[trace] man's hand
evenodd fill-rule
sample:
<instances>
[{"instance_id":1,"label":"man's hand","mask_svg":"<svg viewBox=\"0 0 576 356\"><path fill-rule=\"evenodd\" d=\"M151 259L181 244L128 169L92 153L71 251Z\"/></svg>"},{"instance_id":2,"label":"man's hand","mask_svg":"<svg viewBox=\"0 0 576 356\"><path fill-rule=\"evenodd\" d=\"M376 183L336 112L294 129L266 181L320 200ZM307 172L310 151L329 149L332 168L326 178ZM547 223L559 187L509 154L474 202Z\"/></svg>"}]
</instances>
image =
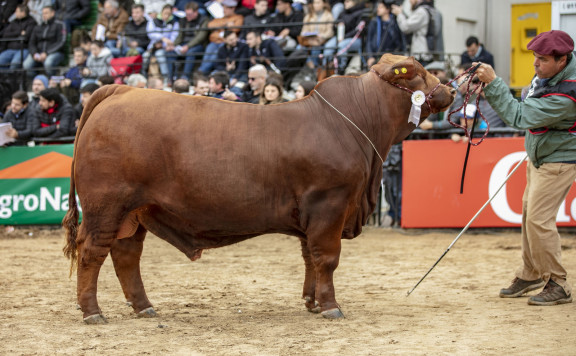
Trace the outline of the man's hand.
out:
<instances>
[{"instance_id":1,"label":"man's hand","mask_svg":"<svg viewBox=\"0 0 576 356\"><path fill-rule=\"evenodd\" d=\"M180 50L182 54L186 54L186 53L189 49L188 45L183 45L182 47L181 45L181 50Z\"/></svg>"},{"instance_id":2,"label":"man's hand","mask_svg":"<svg viewBox=\"0 0 576 356\"><path fill-rule=\"evenodd\" d=\"M422 121L420 125L419 124L419 128L425 130L429 130L433 128L433 123L429 120L425 119L427 120Z\"/></svg>"},{"instance_id":3,"label":"man's hand","mask_svg":"<svg viewBox=\"0 0 576 356\"><path fill-rule=\"evenodd\" d=\"M371 59L370 57L367 61L367 66L370 67L375 63L375 59L373 56Z\"/></svg>"},{"instance_id":4,"label":"man's hand","mask_svg":"<svg viewBox=\"0 0 576 356\"><path fill-rule=\"evenodd\" d=\"M235 101L239 100L238 99L238 97L232 92L227 88L223 94L222 93L222 98L226 100Z\"/></svg>"},{"instance_id":5,"label":"man's hand","mask_svg":"<svg viewBox=\"0 0 576 356\"><path fill-rule=\"evenodd\" d=\"M290 29L288 28L286 28L282 30L278 35L280 37L284 38L288 36L290 32Z\"/></svg>"},{"instance_id":6,"label":"man's hand","mask_svg":"<svg viewBox=\"0 0 576 356\"><path fill-rule=\"evenodd\" d=\"M6 135L12 138L16 138L15 139L19 137L18 134L18 132L13 128L12 128L7 131L6 130Z\"/></svg>"},{"instance_id":7,"label":"man's hand","mask_svg":"<svg viewBox=\"0 0 576 356\"><path fill-rule=\"evenodd\" d=\"M399 5L392 4L391 9L391 13L392 13L396 16L397 16L402 13L402 7L398 6Z\"/></svg>"},{"instance_id":8,"label":"man's hand","mask_svg":"<svg viewBox=\"0 0 576 356\"><path fill-rule=\"evenodd\" d=\"M235 66L235 61L231 61L233 62L226 62L226 71L231 72L229 71L234 71L236 67Z\"/></svg>"},{"instance_id":9,"label":"man's hand","mask_svg":"<svg viewBox=\"0 0 576 356\"><path fill-rule=\"evenodd\" d=\"M488 64L482 63L475 72L480 81L485 82L483 83L489 84L496 78L496 74L493 68ZM475 66L479 63L475 62L471 66Z\"/></svg>"}]
</instances>

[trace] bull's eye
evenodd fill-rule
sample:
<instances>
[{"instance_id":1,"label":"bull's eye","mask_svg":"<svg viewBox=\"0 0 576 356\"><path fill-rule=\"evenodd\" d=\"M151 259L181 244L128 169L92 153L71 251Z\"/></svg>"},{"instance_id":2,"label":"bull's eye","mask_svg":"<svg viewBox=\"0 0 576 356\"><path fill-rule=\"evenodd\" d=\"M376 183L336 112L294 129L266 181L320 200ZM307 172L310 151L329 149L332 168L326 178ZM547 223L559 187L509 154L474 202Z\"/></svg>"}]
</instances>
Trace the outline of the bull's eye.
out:
<instances>
[{"instance_id":1,"label":"bull's eye","mask_svg":"<svg viewBox=\"0 0 576 356\"><path fill-rule=\"evenodd\" d=\"M402 68L401 70L403 74L406 74L407 73L407 69L406 68Z\"/></svg>"},{"instance_id":2,"label":"bull's eye","mask_svg":"<svg viewBox=\"0 0 576 356\"><path fill-rule=\"evenodd\" d=\"M398 69L395 69L394 71L397 76L399 73Z\"/></svg>"}]
</instances>

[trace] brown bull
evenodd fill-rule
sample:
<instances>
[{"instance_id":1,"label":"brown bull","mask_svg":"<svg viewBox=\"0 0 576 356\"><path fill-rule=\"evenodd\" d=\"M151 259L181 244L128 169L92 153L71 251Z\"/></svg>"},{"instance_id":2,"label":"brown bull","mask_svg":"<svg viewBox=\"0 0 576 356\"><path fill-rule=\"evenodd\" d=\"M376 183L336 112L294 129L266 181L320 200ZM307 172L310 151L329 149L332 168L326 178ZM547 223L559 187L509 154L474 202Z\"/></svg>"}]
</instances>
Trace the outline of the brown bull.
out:
<instances>
[{"instance_id":1,"label":"brown bull","mask_svg":"<svg viewBox=\"0 0 576 356\"><path fill-rule=\"evenodd\" d=\"M97 280L100 268L109 252L126 298L139 315L154 316L155 312L145 293L139 265L145 234L149 231L173 245L193 260L199 258L203 249L226 246L261 234L278 233L292 235L300 238L305 267L303 295L307 309L329 318L343 317L335 298L333 274L339 262L341 238L355 238L374 209L382 173L382 161L392 144L402 141L416 126L407 120L412 105L410 92L394 85L431 94L422 108L421 119L452 104L454 91L441 84L412 58L385 55L372 71L359 77L337 77L322 81L307 98L284 104L263 106L112 85L101 88L93 95L84 111L76 137L70 189L70 207L63 224L67 231L67 244L63 250L74 264L77 258L77 297L86 323L106 323L97 302ZM82 204L83 220L79 228L75 189Z\"/></svg>"}]
</instances>

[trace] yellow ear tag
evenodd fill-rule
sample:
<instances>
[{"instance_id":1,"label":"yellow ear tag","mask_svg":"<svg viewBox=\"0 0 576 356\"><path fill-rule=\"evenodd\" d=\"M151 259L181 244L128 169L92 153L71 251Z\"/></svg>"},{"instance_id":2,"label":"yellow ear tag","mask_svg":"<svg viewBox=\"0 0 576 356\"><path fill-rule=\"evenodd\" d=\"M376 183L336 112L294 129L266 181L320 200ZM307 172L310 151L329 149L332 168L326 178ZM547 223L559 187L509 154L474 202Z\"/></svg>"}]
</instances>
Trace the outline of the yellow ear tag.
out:
<instances>
[{"instance_id":1,"label":"yellow ear tag","mask_svg":"<svg viewBox=\"0 0 576 356\"><path fill-rule=\"evenodd\" d=\"M399 70L397 69L394 70L394 71L397 76L399 74Z\"/></svg>"},{"instance_id":2,"label":"yellow ear tag","mask_svg":"<svg viewBox=\"0 0 576 356\"><path fill-rule=\"evenodd\" d=\"M402 68L401 70L403 74L406 74L407 73L407 69L406 68Z\"/></svg>"}]
</instances>

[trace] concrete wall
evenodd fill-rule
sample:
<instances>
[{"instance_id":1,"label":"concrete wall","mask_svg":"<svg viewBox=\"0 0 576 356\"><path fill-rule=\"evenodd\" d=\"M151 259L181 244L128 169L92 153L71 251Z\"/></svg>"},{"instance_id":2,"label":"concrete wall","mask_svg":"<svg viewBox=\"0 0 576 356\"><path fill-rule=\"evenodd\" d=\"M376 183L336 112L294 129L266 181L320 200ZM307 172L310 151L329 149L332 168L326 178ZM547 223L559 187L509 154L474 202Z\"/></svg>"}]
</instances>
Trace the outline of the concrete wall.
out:
<instances>
[{"instance_id":1,"label":"concrete wall","mask_svg":"<svg viewBox=\"0 0 576 356\"><path fill-rule=\"evenodd\" d=\"M468 36L475 35L495 57L495 64L498 75L508 82L510 77L511 7L514 4L537 3L550 3L552 0L435 0L436 8L443 14L443 26L445 51L451 54L450 58L455 65L459 64L459 54L466 50L465 41Z\"/></svg>"}]
</instances>

